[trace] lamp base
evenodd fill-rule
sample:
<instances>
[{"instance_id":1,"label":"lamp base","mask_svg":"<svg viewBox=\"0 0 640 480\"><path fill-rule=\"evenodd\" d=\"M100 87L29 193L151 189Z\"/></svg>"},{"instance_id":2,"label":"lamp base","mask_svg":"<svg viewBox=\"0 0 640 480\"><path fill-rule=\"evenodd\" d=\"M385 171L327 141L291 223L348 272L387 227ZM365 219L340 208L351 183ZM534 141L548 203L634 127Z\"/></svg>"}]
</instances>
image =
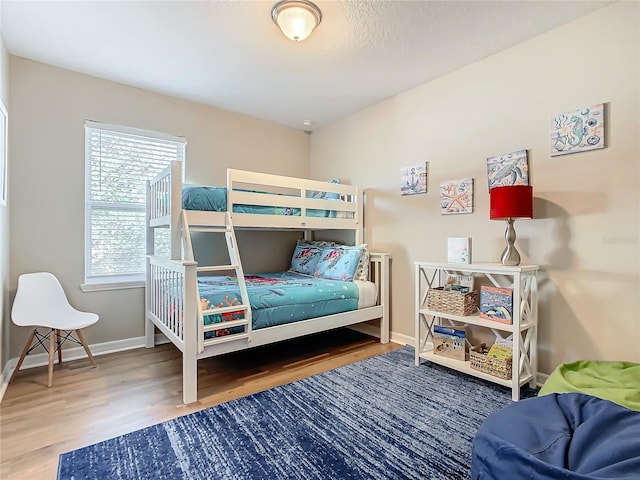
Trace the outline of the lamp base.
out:
<instances>
[{"instance_id":1,"label":"lamp base","mask_svg":"<svg viewBox=\"0 0 640 480\"><path fill-rule=\"evenodd\" d=\"M514 227L514 218L507 218L507 228L505 234L506 247L502 254L501 259L502 264L506 266L516 266L520 264L521 257L519 253L515 247L516 233Z\"/></svg>"}]
</instances>

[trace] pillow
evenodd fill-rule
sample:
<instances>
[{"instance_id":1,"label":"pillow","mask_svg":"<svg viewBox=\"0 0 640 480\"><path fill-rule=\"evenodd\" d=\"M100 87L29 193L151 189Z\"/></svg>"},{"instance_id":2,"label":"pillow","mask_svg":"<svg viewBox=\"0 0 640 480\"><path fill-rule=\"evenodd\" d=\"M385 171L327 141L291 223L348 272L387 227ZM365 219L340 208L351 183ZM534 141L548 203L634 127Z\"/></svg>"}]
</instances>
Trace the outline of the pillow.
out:
<instances>
[{"instance_id":1,"label":"pillow","mask_svg":"<svg viewBox=\"0 0 640 480\"><path fill-rule=\"evenodd\" d=\"M369 271L370 257L367 244L362 244L357 247L362 248L362 253L352 280L369 281ZM311 246L321 247L334 246L338 246L350 248L354 248L351 246L343 245L332 241L316 240L299 240L298 243L304 243Z\"/></svg>"},{"instance_id":2,"label":"pillow","mask_svg":"<svg viewBox=\"0 0 640 480\"><path fill-rule=\"evenodd\" d=\"M342 245L332 241L318 240L306 240L302 239L297 241L300 244L305 244L322 248L329 246L344 246Z\"/></svg>"},{"instance_id":3,"label":"pillow","mask_svg":"<svg viewBox=\"0 0 640 480\"><path fill-rule=\"evenodd\" d=\"M307 194L307 198L322 199L339 199L339 194L320 191L312 191ZM341 179L330 179L328 183L339 184L341 183Z\"/></svg>"},{"instance_id":4,"label":"pillow","mask_svg":"<svg viewBox=\"0 0 640 480\"><path fill-rule=\"evenodd\" d=\"M321 257L316 266L314 276L317 277L332 280L353 281L355 273L363 251L363 248L359 246L354 247L344 246L328 246L323 248Z\"/></svg>"},{"instance_id":5,"label":"pillow","mask_svg":"<svg viewBox=\"0 0 640 480\"><path fill-rule=\"evenodd\" d=\"M317 265L322 255L322 248L299 240L294 250L291 263L290 271L302 274L313 276Z\"/></svg>"},{"instance_id":6,"label":"pillow","mask_svg":"<svg viewBox=\"0 0 640 480\"><path fill-rule=\"evenodd\" d=\"M355 272L353 280L365 281L369 281L369 271L370 257L368 249L366 244L360 245L363 249L358 265Z\"/></svg>"}]
</instances>

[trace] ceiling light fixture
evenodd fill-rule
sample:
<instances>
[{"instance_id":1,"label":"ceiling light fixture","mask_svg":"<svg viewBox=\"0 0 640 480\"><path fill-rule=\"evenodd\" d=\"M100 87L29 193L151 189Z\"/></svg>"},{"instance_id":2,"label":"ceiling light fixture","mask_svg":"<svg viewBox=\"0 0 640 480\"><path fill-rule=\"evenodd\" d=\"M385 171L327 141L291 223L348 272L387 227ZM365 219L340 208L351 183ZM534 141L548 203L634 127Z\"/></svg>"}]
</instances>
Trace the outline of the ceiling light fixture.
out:
<instances>
[{"instance_id":1,"label":"ceiling light fixture","mask_svg":"<svg viewBox=\"0 0 640 480\"><path fill-rule=\"evenodd\" d=\"M287 38L297 42L306 39L311 33L320 23L322 19L322 14L319 8L313 2L306 0L281 0L272 7L271 16L273 20Z\"/></svg>"}]
</instances>

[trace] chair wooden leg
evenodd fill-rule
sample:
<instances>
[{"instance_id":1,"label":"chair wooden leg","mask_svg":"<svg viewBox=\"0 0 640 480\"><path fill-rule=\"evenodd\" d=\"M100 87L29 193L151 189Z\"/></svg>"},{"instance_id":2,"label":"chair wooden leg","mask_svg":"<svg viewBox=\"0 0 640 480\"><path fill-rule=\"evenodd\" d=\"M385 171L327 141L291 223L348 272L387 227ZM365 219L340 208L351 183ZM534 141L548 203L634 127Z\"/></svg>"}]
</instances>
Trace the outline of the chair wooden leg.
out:
<instances>
[{"instance_id":1,"label":"chair wooden leg","mask_svg":"<svg viewBox=\"0 0 640 480\"><path fill-rule=\"evenodd\" d=\"M84 348L91 363L93 367L97 366L93 356L82 334L80 329L75 330L75 331Z\"/></svg>"},{"instance_id":2,"label":"chair wooden leg","mask_svg":"<svg viewBox=\"0 0 640 480\"><path fill-rule=\"evenodd\" d=\"M60 330L56 328L56 341L58 356L58 363L61 364L62 362L62 356L61 341Z\"/></svg>"},{"instance_id":3,"label":"chair wooden leg","mask_svg":"<svg viewBox=\"0 0 640 480\"><path fill-rule=\"evenodd\" d=\"M23 362L30 347L36 332L36 329L33 329L22 352L17 364L10 379L8 383L11 384L14 380Z\"/></svg>"},{"instance_id":4,"label":"chair wooden leg","mask_svg":"<svg viewBox=\"0 0 640 480\"><path fill-rule=\"evenodd\" d=\"M55 330L52 328L49 337L49 354L48 377L48 387L52 387L53 375L54 358L55 350L55 345L56 339Z\"/></svg>"}]
</instances>

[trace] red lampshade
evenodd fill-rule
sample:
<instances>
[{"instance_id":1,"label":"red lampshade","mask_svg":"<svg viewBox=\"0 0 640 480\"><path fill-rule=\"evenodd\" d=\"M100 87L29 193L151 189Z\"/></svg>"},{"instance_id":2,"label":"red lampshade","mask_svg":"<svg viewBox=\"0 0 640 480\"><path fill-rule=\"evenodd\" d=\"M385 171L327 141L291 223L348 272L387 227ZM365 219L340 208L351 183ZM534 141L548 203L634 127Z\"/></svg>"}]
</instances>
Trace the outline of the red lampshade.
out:
<instances>
[{"instance_id":1,"label":"red lampshade","mask_svg":"<svg viewBox=\"0 0 640 480\"><path fill-rule=\"evenodd\" d=\"M532 186L518 185L511 186L495 187L490 190L490 219L497 219L502 220L510 218L533 218L533 191Z\"/></svg>"}]
</instances>

